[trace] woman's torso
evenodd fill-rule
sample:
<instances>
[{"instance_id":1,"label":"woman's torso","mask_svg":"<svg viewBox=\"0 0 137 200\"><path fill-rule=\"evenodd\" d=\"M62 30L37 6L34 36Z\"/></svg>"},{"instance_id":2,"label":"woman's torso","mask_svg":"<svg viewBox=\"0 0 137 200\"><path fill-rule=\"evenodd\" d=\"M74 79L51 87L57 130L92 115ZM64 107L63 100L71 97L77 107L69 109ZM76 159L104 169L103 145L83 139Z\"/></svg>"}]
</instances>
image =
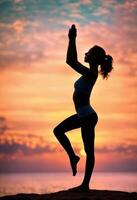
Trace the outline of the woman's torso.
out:
<instances>
[{"instance_id":1,"label":"woman's torso","mask_svg":"<svg viewBox=\"0 0 137 200\"><path fill-rule=\"evenodd\" d=\"M75 82L74 87L75 89L73 95L73 99L76 111L79 110L77 109L90 104L90 95L92 91L94 85L97 79L97 77L91 79L90 77L90 79L84 76L82 76Z\"/></svg>"}]
</instances>

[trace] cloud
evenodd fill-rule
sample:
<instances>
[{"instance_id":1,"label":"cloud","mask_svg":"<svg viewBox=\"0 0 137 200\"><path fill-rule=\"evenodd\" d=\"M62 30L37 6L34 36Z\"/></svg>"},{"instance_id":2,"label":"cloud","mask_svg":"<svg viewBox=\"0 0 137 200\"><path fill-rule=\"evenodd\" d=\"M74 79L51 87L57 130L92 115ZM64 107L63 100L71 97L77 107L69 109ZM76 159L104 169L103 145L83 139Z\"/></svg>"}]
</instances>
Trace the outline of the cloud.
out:
<instances>
[{"instance_id":1,"label":"cloud","mask_svg":"<svg viewBox=\"0 0 137 200\"><path fill-rule=\"evenodd\" d=\"M86 45L87 44L98 44L104 47L105 48L107 53L112 55L114 59L114 64L117 65L126 66L126 67L123 71L127 72L127 68L128 70L128 75L131 73L131 67L133 72L132 75L137 73L136 67L137 53L137 48L134 44L135 41L136 43L136 38L135 38L137 31L137 29L133 28L129 24L125 25L126 27L126 31L123 27L121 23L121 25L116 24L111 26L107 24L93 22L89 24L82 28L82 35L84 35L82 43Z\"/></svg>"},{"instance_id":2,"label":"cloud","mask_svg":"<svg viewBox=\"0 0 137 200\"><path fill-rule=\"evenodd\" d=\"M137 146L133 144L128 144L130 145L124 144L119 144L121 145L113 146L108 146L110 147L106 146L100 147L96 147L96 152L99 153L115 153L129 155L136 156L137 154Z\"/></svg>"},{"instance_id":3,"label":"cloud","mask_svg":"<svg viewBox=\"0 0 137 200\"><path fill-rule=\"evenodd\" d=\"M45 145L43 146L37 145L34 147L32 147L24 143L15 142L14 140L10 141L6 140L5 141L1 141L0 144L0 154L8 155L12 155L18 153L22 153L22 154L27 156L28 155L32 155L46 153L53 153L57 150L55 148L49 145Z\"/></svg>"},{"instance_id":4,"label":"cloud","mask_svg":"<svg viewBox=\"0 0 137 200\"><path fill-rule=\"evenodd\" d=\"M0 116L0 134L4 134L7 129L8 129L7 125L7 121L5 117Z\"/></svg>"},{"instance_id":5,"label":"cloud","mask_svg":"<svg viewBox=\"0 0 137 200\"><path fill-rule=\"evenodd\" d=\"M34 62L39 61L46 58L46 54L45 52L46 46L43 42L43 41L36 38L35 37L35 29L37 29L37 25L36 23L32 23L29 21L21 20L17 20L10 24L2 23L0 23L0 27L4 28L2 29L4 30L0 32L1 39L0 52L0 66L1 68L15 66L19 64L23 66L26 65L30 64Z\"/></svg>"},{"instance_id":6,"label":"cloud","mask_svg":"<svg viewBox=\"0 0 137 200\"><path fill-rule=\"evenodd\" d=\"M101 118L99 122L98 127L100 130L104 130L103 129L111 131L111 130L114 131L123 131L127 130L134 129L136 130L137 128L137 124L135 119L129 119L129 115L126 115L126 112L125 115L123 118L124 119L117 118L116 120L115 117L112 116L112 118L109 117L111 113L111 111L109 115L108 113L108 118L104 119L106 118L103 116ZM116 112L118 113L118 109ZM127 116L127 120L126 118ZM120 116L120 113L119 114Z\"/></svg>"},{"instance_id":7,"label":"cloud","mask_svg":"<svg viewBox=\"0 0 137 200\"><path fill-rule=\"evenodd\" d=\"M127 66L124 71L132 76L137 74L136 64L137 56L137 48L135 44L136 42L136 37L137 29L135 25L136 23L136 14L135 10L136 6L136 1L133 0L132 2L126 1L119 3L115 1L101 1L99 5L92 1L87 0L82 2L82 0L71 3L67 1L63 4L62 1L54 2L48 2L48 5L43 1L32 3L30 12L26 9L31 5L26 1L14 1L22 7L23 7L22 16L25 15L25 17L15 17L12 21L6 22L1 21L0 25L2 29L0 33L1 40L0 53L1 67L9 67L17 65L29 65L35 62L45 61L64 60L64 53L66 50L66 43L67 27L75 22L80 28L78 33L80 46L84 49L90 45L98 43L108 50L114 58L115 65ZM52 16L49 14L50 10L54 11ZM60 51L56 51L58 46L60 46ZM108 19L104 21L103 15ZM29 16L33 15L33 20ZM97 19L94 17L99 15ZM120 74L120 70L118 70Z\"/></svg>"},{"instance_id":8,"label":"cloud","mask_svg":"<svg viewBox=\"0 0 137 200\"><path fill-rule=\"evenodd\" d=\"M101 147L97 147L95 148L96 158L96 169L100 171L128 171L130 172L137 171L137 147L135 143L134 144L130 144L122 143L117 145L113 145L113 143L109 143L109 145L105 145Z\"/></svg>"},{"instance_id":9,"label":"cloud","mask_svg":"<svg viewBox=\"0 0 137 200\"><path fill-rule=\"evenodd\" d=\"M17 135L18 134L12 134L12 137L9 136L8 139L1 139L0 142L0 154L11 155L18 153L21 153L25 155L31 155L47 153L64 152L63 148L60 146L52 142L52 144L46 141L44 137L35 135L33 134L19 134L18 138ZM131 144L121 143L122 144L107 146L109 145L101 146L96 146L95 151L100 154L114 153L121 154L121 155L124 154L132 156L132 157L137 155L137 147L135 144ZM74 148L76 153L79 153L81 149L80 147L76 147ZM11 138L15 138L16 136L16 140Z\"/></svg>"},{"instance_id":10,"label":"cloud","mask_svg":"<svg viewBox=\"0 0 137 200\"><path fill-rule=\"evenodd\" d=\"M21 2L22 1L24 0L14 0L15 5L17 2L17 4Z\"/></svg>"}]
</instances>

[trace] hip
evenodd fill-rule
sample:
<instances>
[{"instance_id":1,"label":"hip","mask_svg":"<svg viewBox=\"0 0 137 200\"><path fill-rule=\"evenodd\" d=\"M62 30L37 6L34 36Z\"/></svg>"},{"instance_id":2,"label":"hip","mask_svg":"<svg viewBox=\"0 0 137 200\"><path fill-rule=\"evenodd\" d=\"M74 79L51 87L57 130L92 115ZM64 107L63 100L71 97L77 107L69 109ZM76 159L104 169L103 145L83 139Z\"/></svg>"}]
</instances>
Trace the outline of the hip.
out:
<instances>
[{"instance_id":1,"label":"hip","mask_svg":"<svg viewBox=\"0 0 137 200\"><path fill-rule=\"evenodd\" d=\"M77 114L80 121L84 126L85 123L87 127L87 124L90 124L90 126L95 126L97 124L98 120L98 116L95 110L89 105L83 107L81 107L77 110Z\"/></svg>"},{"instance_id":2,"label":"hip","mask_svg":"<svg viewBox=\"0 0 137 200\"><path fill-rule=\"evenodd\" d=\"M77 110L78 117L80 117L80 118L88 116L92 114L97 115L96 111L95 111L91 105L85 105L83 106L82 106L78 108L77 108L76 112Z\"/></svg>"}]
</instances>

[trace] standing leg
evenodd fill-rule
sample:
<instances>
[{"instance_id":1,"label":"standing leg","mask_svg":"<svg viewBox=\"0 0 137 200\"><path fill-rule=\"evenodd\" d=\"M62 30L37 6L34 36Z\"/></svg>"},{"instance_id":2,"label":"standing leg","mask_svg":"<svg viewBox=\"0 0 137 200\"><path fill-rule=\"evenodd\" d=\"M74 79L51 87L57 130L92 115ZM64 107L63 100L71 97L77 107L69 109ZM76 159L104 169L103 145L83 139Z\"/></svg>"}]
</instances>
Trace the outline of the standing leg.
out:
<instances>
[{"instance_id":1,"label":"standing leg","mask_svg":"<svg viewBox=\"0 0 137 200\"><path fill-rule=\"evenodd\" d=\"M74 151L69 140L65 134L65 132L69 131L73 129L80 128L81 124L80 126L80 123L79 119L76 113L75 115L73 115L69 117L62 122L54 128L54 133L56 137L62 146L66 151L69 157L71 166L72 167L73 175L74 176L76 175L77 171L76 167L78 162L80 158L77 156L76 156Z\"/></svg>"},{"instance_id":2,"label":"standing leg","mask_svg":"<svg viewBox=\"0 0 137 200\"><path fill-rule=\"evenodd\" d=\"M83 135L85 136L82 136L83 138L83 140L85 144L86 159L85 172L84 178L82 184L83 187L89 189L89 184L90 180L93 170L95 161L94 148L94 128L90 128L89 131L91 132L87 132L88 129L86 127L85 131L83 127L82 135ZM89 135L87 139L85 135L85 134L90 134L90 136ZM89 140L89 136L90 138Z\"/></svg>"},{"instance_id":3,"label":"standing leg","mask_svg":"<svg viewBox=\"0 0 137 200\"><path fill-rule=\"evenodd\" d=\"M85 175L83 181L81 185L84 189L89 189L89 184L90 180L93 170L95 161L94 148L94 143L95 133L94 129L95 131L95 126L97 122L97 115L95 114L90 115L86 120L86 123L83 124L81 129L82 133L82 137L84 145L84 147L86 154L86 158Z\"/></svg>"}]
</instances>

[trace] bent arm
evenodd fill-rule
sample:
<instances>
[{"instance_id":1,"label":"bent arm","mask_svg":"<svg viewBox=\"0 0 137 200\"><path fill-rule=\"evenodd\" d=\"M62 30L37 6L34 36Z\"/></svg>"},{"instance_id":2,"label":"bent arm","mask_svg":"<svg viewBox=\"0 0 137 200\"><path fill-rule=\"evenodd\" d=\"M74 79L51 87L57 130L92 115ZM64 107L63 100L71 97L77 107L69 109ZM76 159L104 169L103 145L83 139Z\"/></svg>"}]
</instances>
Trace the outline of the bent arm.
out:
<instances>
[{"instance_id":1,"label":"bent arm","mask_svg":"<svg viewBox=\"0 0 137 200\"><path fill-rule=\"evenodd\" d=\"M90 72L89 68L88 68L84 66L80 63L78 61L77 56L76 41L76 30L75 25L72 25L72 26L69 31L68 38L69 36L69 42L68 46L67 53L66 63L74 69L74 70L83 75L85 75L89 74L89 70Z\"/></svg>"}]
</instances>

